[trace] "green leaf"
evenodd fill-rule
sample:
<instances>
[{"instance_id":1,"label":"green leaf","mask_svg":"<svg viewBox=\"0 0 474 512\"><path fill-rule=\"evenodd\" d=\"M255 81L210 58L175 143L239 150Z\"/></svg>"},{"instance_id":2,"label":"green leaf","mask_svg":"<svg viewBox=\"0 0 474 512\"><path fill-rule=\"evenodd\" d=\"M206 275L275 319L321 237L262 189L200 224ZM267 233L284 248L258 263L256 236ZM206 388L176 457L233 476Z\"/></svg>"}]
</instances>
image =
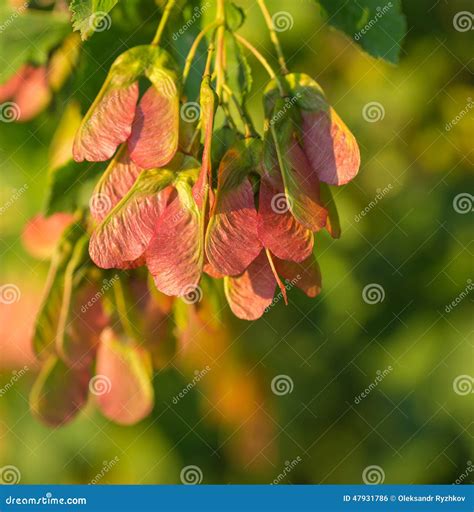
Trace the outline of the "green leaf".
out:
<instances>
[{"instance_id":1,"label":"green leaf","mask_svg":"<svg viewBox=\"0 0 474 512\"><path fill-rule=\"evenodd\" d=\"M226 5L226 19L227 25L232 32L237 31L244 23L246 18L245 13L243 9L232 2L231 2Z\"/></svg>"},{"instance_id":2,"label":"green leaf","mask_svg":"<svg viewBox=\"0 0 474 512\"><path fill-rule=\"evenodd\" d=\"M250 66L240 44L235 39L232 35L227 33L225 42L226 46L226 75L228 84L241 103L245 102L246 98L250 92L252 87L252 75Z\"/></svg>"},{"instance_id":3,"label":"green leaf","mask_svg":"<svg viewBox=\"0 0 474 512\"><path fill-rule=\"evenodd\" d=\"M383 0L318 0L328 16L328 22L335 27L343 31L371 55L394 63L398 63L402 42L406 33L406 21L401 8L401 0L393 0L389 1Z\"/></svg>"},{"instance_id":4,"label":"green leaf","mask_svg":"<svg viewBox=\"0 0 474 512\"><path fill-rule=\"evenodd\" d=\"M84 235L84 229L82 225L78 223L74 223L65 231L53 256L42 302L36 320L33 338L33 347L36 354L42 358L46 355L54 353L54 345L58 327L60 312L64 300L65 278L67 268L75 247L78 242Z\"/></svg>"},{"instance_id":5,"label":"green leaf","mask_svg":"<svg viewBox=\"0 0 474 512\"><path fill-rule=\"evenodd\" d=\"M253 83L252 71L245 54L242 50L242 46L238 44L239 79L239 84L242 91L243 97L246 98L251 91Z\"/></svg>"},{"instance_id":6,"label":"green leaf","mask_svg":"<svg viewBox=\"0 0 474 512\"><path fill-rule=\"evenodd\" d=\"M0 56L0 84L8 80L22 65L27 63L42 64L46 63L50 51L61 42L64 37L70 32L69 22L67 14L49 11L40 11L29 9L12 9L4 0L0 0L0 21L1 33Z\"/></svg>"},{"instance_id":7,"label":"green leaf","mask_svg":"<svg viewBox=\"0 0 474 512\"><path fill-rule=\"evenodd\" d=\"M233 32L236 31L244 24L246 17L244 10L232 2L225 2L225 15L227 27ZM201 11L203 14L203 21L202 26L204 26L215 21L217 13L217 0L202 0L201 5Z\"/></svg>"},{"instance_id":8,"label":"green leaf","mask_svg":"<svg viewBox=\"0 0 474 512\"><path fill-rule=\"evenodd\" d=\"M50 170L49 175L49 187L44 209L45 215L49 216L57 212L74 212L78 207L87 205L87 199L83 193L85 190L89 191L89 186L103 171L103 165L88 162L80 163L70 161L63 166Z\"/></svg>"},{"instance_id":9,"label":"green leaf","mask_svg":"<svg viewBox=\"0 0 474 512\"><path fill-rule=\"evenodd\" d=\"M213 135L212 152L212 168L217 168L220 162L224 155L228 150L236 141L237 133L230 127L226 125L221 127L214 131Z\"/></svg>"},{"instance_id":10,"label":"green leaf","mask_svg":"<svg viewBox=\"0 0 474 512\"><path fill-rule=\"evenodd\" d=\"M111 25L111 20L108 14L118 2L118 0L71 0L70 7L72 14L73 30L80 31L82 40L88 39L94 32L100 32L106 30Z\"/></svg>"}]
</instances>

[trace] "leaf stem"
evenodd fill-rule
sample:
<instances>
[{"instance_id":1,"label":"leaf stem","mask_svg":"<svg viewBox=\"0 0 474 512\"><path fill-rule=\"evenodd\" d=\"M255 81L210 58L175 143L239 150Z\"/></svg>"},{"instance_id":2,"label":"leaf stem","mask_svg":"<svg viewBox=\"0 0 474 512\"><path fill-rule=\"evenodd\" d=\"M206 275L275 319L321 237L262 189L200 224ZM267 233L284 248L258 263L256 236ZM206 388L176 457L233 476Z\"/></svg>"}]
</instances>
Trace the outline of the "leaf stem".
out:
<instances>
[{"instance_id":1,"label":"leaf stem","mask_svg":"<svg viewBox=\"0 0 474 512\"><path fill-rule=\"evenodd\" d=\"M184 85L188 77L191 67L192 62L194 59L198 48L200 43L206 34L206 33L215 28L219 25L218 21L212 22L214 23L209 24L198 34L191 47L186 58L185 62L182 77Z\"/></svg>"},{"instance_id":2,"label":"leaf stem","mask_svg":"<svg viewBox=\"0 0 474 512\"><path fill-rule=\"evenodd\" d=\"M229 105L225 103L224 102L221 106L224 112L225 116L225 120L230 128L235 132L239 131L230 111Z\"/></svg>"},{"instance_id":3,"label":"leaf stem","mask_svg":"<svg viewBox=\"0 0 474 512\"><path fill-rule=\"evenodd\" d=\"M160 42L164 29L169 18L171 12L177 0L168 0L159 23L157 30L153 39L151 43L152 46L158 46Z\"/></svg>"},{"instance_id":4,"label":"leaf stem","mask_svg":"<svg viewBox=\"0 0 474 512\"><path fill-rule=\"evenodd\" d=\"M133 339L137 338L136 337L136 331L134 330L132 322L131 322L128 314L124 292L121 280L120 276L119 278L114 280L113 284L113 288L115 300L115 303L120 321L125 333Z\"/></svg>"},{"instance_id":5,"label":"leaf stem","mask_svg":"<svg viewBox=\"0 0 474 512\"><path fill-rule=\"evenodd\" d=\"M278 76L265 57L245 38L238 34L233 34L239 42L254 54L254 55L259 61L266 70L270 77L275 80L278 86L281 95L285 97L285 90L281 80Z\"/></svg>"},{"instance_id":6,"label":"leaf stem","mask_svg":"<svg viewBox=\"0 0 474 512\"><path fill-rule=\"evenodd\" d=\"M203 75L203 77L211 75L210 71L212 59L212 55L215 49L214 43L212 42L211 42L208 47L208 53L206 61L205 69Z\"/></svg>"},{"instance_id":7,"label":"leaf stem","mask_svg":"<svg viewBox=\"0 0 474 512\"><path fill-rule=\"evenodd\" d=\"M244 105L240 105L240 104L234 93L228 85L224 83L223 88L224 92L232 99L244 125L245 131L245 137L255 137L257 134L251 119L246 110Z\"/></svg>"},{"instance_id":8,"label":"leaf stem","mask_svg":"<svg viewBox=\"0 0 474 512\"><path fill-rule=\"evenodd\" d=\"M269 31L271 40L275 48L277 54L278 60L282 74L284 75L288 74L288 70L282 49L281 45L275 30L273 20L268 9L266 5L265 0L256 0L259 6L264 18Z\"/></svg>"},{"instance_id":9,"label":"leaf stem","mask_svg":"<svg viewBox=\"0 0 474 512\"><path fill-rule=\"evenodd\" d=\"M219 24L216 36L216 70L217 74L216 87L216 93L220 101L223 87L225 81L224 68L225 31L225 0L217 0L217 7L216 20Z\"/></svg>"},{"instance_id":10,"label":"leaf stem","mask_svg":"<svg viewBox=\"0 0 474 512\"><path fill-rule=\"evenodd\" d=\"M187 148L184 149L184 153L189 155L197 139L197 138L200 134L201 125L201 121L200 119L198 123L196 126L190 141L187 147Z\"/></svg>"}]
</instances>

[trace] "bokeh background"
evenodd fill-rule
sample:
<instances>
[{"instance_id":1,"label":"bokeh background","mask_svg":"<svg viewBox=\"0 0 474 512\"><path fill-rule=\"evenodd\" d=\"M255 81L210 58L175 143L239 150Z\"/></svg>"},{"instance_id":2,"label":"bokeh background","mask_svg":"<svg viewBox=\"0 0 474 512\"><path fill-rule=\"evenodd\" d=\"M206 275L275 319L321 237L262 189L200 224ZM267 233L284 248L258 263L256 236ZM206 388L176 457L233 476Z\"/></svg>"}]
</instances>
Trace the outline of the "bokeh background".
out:
<instances>
[{"instance_id":1,"label":"bokeh background","mask_svg":"<svg viewBox=\"0 0 474 512\"><path fill-rule=\"evenodd\" d=\"M198 466L204 483L362 483L370 472L387 483L472 483L473 435L472 268L473 135L472 31L458 31L452 22L457 13L474 9L471 1L404 0L408 31L398 67L370 58L345 36L327 26L315 2L269 1L270 10L290 12L294 26L280 34L291 70L308 72L321 83L330 100L360 141L363 165L359 177L336 192L343 231L342 239L333 242L325 233L318 234L316 250L323 273L323 293L312 301L296 290L290 293L290 305L279 302L258 322L246 323L222 312L222 334L195 337L196 346L172 359L154 378L156 404L151 417L132 427L117 426L101 416L92 403L67 427L52 430L38 422L29 412L28 395L37 370L28 341L49 262L32 258L22 245L21 234L26 222L41 209L45 199L49 145L64 108L58 99L41 115L29 123L0 123L0 234L0 284L13 283L21 290L21 298L13 304L0 304L0 467L14 465L21 471L21 483L179 483L182 468ZM129 46L149 41L156 26L156 5L150 4L134 17L119 7L114 10L110 30L97 34L82 47L83 67L78 70L73 93L85 109L97 91L113 59ZM270 59L273 54L259 11L253 2L238 1L248 12L242 32ZM260 127L263 115L260 97L267 78L251 57L255 80L249 109ZM212 369L181 399L172 401L206 364ZM272 384L279 375L288 387L285 394L272 392Z\"/></svg>"}]
</instances>

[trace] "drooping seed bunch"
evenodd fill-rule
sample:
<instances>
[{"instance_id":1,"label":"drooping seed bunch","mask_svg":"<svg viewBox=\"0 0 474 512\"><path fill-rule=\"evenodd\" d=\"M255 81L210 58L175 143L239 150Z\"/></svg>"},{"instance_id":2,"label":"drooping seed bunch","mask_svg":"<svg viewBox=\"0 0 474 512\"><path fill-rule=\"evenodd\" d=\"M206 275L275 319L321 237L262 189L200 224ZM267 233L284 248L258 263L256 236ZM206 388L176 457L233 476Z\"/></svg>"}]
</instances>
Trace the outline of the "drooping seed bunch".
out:
<instances>
[{"instance_id":1,"label":"drooping seed bunch","mask_svg":"<svg viewBox=\"0 0 474 512\"><path fill-rule=\"evenodd\" d=\"M215 20L203 27L192 45L182 73L170 53L159 46L175 2L169 0L152 44L134 47L122 53L111 66L101 90L83 118L73 142L74 161L108 162L91 195L89 212L79 212L62 237L55 254L43 304L38 317L34 339L35 351L45 363L32 394L33 411L50 424L61 424L74 417L91 393L106 416L122 423L132 423L147 415L153 405L152 370L164 364L160 344L166 335L166 317L174 307L179 338L186 345L191 328L208 329L215 311L206 301L222 283L229 307L238 318L255 321L271 306L278 288L286 303L288 289L296 286L312 298L321 291L321 272L315 256L314 234L325 228L334 239L340 236L339 219L329 186L342 186L356 176L361 161L356 140L327 100L321 88L309 75L288 72L265 2L259 1L276 47L281 70L276 73L255 47L235 31L235 5L218 0ZM269 72L270 80L262 95L265 119L262 129L256 130L245 106L251 86L251 73L244 55L249 49ZM186 98L185 87L198 46L206 43L208 52L198 98ZM190 108L199 115L187 115Z\"/></svg>"},{"instance_id":2,"label":"drooping seed bunch","mask_svg":"<svg viewBox=\"0 0 474 512\"><path fill-rule=\"evenodd\" d=\"M322 90L316 82L304 74L273 75L263 97L266 118L262 140L256 133L246 113L244 102L239 105L246 133L232 128L229 100L234 96L226 84L225 58L227 27L224 17L215 30L199 98L201 135L180 135L180 102L185 103L176 67L167 52L155 45L145 45L126 51L115 61L99 94L83 120L74 143L75 160L103 161L113 158L94 190L91 213L96 222L89 246L90 257L101 268L127 269L145 265L153 277L157 289L168 295L182 297L198 287L203 272L217 279L223 279L226 297L233 312L240 318L254 320L261 316L272 300L278 284L286 298L284 279L293 281L310 296L315 296L321 288L320 272L313 254L314 233L326 227L333 237L339 236L338 220L328 185L344 185L358 173L359 151L355 138L328 103ZM218 110L223 110L225 127L215 130ZM150 85L140 97L138 80L146 78ZM241 44L233 33L229 31L234 43ZM218 48L214 59L212 51L214 46Z\"/></svg>"}]
</instances>

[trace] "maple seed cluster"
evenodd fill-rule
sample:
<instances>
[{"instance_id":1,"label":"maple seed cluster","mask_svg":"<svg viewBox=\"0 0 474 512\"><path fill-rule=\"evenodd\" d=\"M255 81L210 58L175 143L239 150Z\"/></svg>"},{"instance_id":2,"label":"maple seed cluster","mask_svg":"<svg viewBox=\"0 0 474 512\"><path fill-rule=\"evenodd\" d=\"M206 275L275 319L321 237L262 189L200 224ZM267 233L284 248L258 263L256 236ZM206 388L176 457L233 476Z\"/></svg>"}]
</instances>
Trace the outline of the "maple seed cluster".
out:
<instances>
[{"instance_id":1,"label":"maple seed cluster","mask_svg":"<svg viewBox=\"0 0 474 512\"><path fill-rule=\"evenodd\" d=\"M325 228L334 239L340 236L339 219L330 188L352 181L359 169L360 157L357 141L326 99L322 89L309 75L289 72L264 0L257 1L267 23L281 70L277 73L251 43L237 33L244 15L231 1L215 0L216 20L204 26L192 45L181 73L171 55L158 45L176 1L168 0L152 43L131 48L115 59L97 96L82 120L78 111L72 155L76 162L108 162L89 200L90 213L83 208L33 219L24 231L24 244L42 257L48 240L55 246L43 300L37 315L32 345L42 367L29 397L33 414L49 425L62 425L72 420L92 397L105 417L122 424L133 424L148 415L154 406L153 370L164 367L168 359L163 349L173 317L173 332L181 349L192 350L203 339L226 340L226 322L217 321L220 310L221 282L232 313L243 320L256 320L282 298L287 302L287 290L297 286L311 298L321 291L321 272L315 256L314 234ZM64 80L60 57L70 45L79 45L71 38L41 67L26 65L0 89L0 98L16 100L22 122L41 111ZM253 84L245 53L251 50L271 76L263 95L264 125L257 130L247 112L247 98ZM192 88L187 81L198 47L206 42L208 51L202 80ZM71 161L69 142L66 154L61 156L52 176L63 182L79 165ZM199 115L179 115L191 106ZM213 374L220 390L222 383L216 369ZM61 235L57 244L50 240L53 232ZM188 97L199 88L198 98ZM39 92L31 103L32 90ZM128 272L107 271L120 268Z\"/></svg>"},{"instance_id":2,"label":"maple seed cluster","mask_svg":"<svg viewBox=\"0 0 474 512\"><path fill-rule=\"evenodd\" d=\"M250 321L259 318L272 301L278 284L286 300L285 280L292 281L310 297L317 296L321 287L320 271L313 253L314 233L325 227L334 238L340 235L336 209L328 185L344 185L357 174L361 162L355 138L327 101L321 87L306 74L287 74L273 77L264 93L265 123L262 139L249 129L244 135L226 125L215 129L216 109L225 106L226 95L217 96L210 75L205 73L200 90L200 121L192 138L180 124L181 85L172 58L164 50L153 45L144 45L127 50L115 61L99 94L83 120L74 143L73 155L76 161L110 161L94 192L94 196L107 198L107 208L90 208L96 223L88 248L92 259L101 268L128 269L146 265L158 290L169 296L184 296L198 286L203 272L216 279L223 279L226 296L234 315ZM149 87L139 99L138 81L141 77L149 80Z\"/></svg>"}]
</instances>

